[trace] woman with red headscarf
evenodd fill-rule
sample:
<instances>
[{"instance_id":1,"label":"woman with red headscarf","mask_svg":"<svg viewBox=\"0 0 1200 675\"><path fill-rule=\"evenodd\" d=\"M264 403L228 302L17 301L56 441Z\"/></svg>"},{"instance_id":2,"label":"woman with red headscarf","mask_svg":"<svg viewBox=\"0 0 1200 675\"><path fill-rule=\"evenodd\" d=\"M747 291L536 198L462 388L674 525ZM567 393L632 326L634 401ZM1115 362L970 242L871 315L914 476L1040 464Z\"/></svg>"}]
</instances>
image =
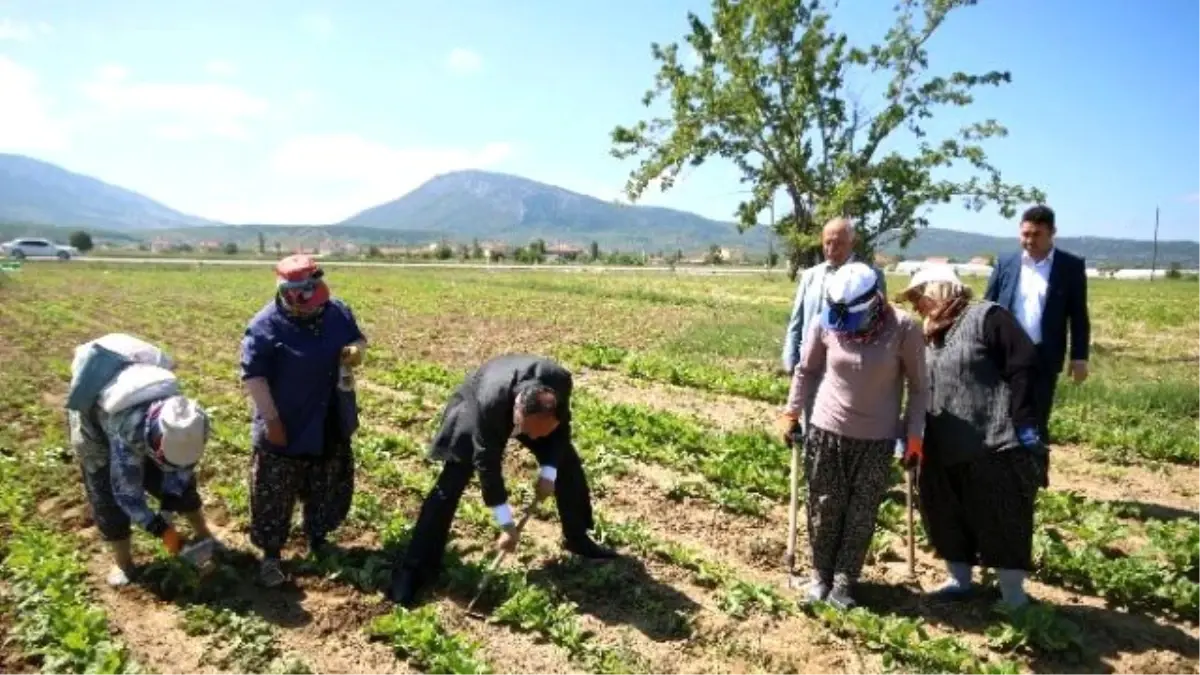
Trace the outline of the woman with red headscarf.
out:
<instances>
[{"instance_id":1,"label":"woman with red headscarf","mask_svg":"<svg viewBox=\"0 0 1200 675\"><path fill-rule=\"evenodd\" d=\"M354 489L354 469L350 440L358 425L358 408L350 369L360 364L367 343L348 305L331 297L322 269L310 255L293 255L276 264L276 295L248 323L241 346L241 377L255 408L251 427L253 452L250 492L251 542L264 552L259 580L270 588L286 581L281 565L281 553L289 534L295 501L303 501L303 525L310 552L320 552L329 533L341 524L349 511Z\"/></svg>"}]
</instances>

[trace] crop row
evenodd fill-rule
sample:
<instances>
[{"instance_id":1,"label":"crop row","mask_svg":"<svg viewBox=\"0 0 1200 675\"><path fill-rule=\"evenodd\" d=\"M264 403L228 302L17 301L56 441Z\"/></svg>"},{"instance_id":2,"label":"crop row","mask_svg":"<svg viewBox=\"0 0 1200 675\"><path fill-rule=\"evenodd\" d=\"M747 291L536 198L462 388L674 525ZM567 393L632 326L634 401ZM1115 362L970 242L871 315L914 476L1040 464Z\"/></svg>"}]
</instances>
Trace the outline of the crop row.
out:
<instances>
[{"instance_id":1,"label":"crop row","mask_svg":"<svg viewBox=\"0 0 1200 675\"><path fill-rule=\"evenodd\" d=\"M720 492L706 490L705 485L711 483L717 489L740 490L750 498L748 503L761 505L764 500L777 501L786 495L786 451L763 434L718 435L687 419L649 412L634 406L615 406L582 394L577 407L579 445L588 456L590 471L608 462L616 471L622 458L650 461L701 473L708 480L680 488L680 496L693 489L702 491L699 497L720 502ZM231 414L219 427L218 438L228 445L225 452L214 453L215 473L221 477L236 477L224 483L232 496L237 496L235 486L244 484L244 412ZM389 368L394 383L405 382L410 393L415 389L420 394L444 394L446 388L456 383L459 375L446 369L427 364L405 364L400 368ZM540 634L559 633L564 644L573 644L571 628L563 628L557 620L529 619L527 609L517 614L525 619L509 617L512 621ZM545 602L525 594L514 606L547 607L536 616L549 617L569 604L552 598ZM399 421L414 423L430 420L427 405L414 404L389 406L402 411ZM212 390L210 377L226 382L230 375L219 367L207 368L197 363L197 371L207 393ZM375 518L381 505L378 500L364 499L355 504L365 522ZM210 397L220 407L238 405L245 411L239 396ZM621 432L630 424L643 426L653 443L638 442L642 434ZM397 441L397 448L410 457L417 447L411 440ZM466 511L467 519L486 522L489 517L486 511ZM406 473L398 478L409 481L406 487L416 490L428 484L417 482ZM574 648L577 662L595 658L590 651ZM477 578L478 566L464 564L459 573ZM377 368L372 368L370 380L383 379ZM685 463L686 458L697 456L705 458L698 467L695 460ZM48 424L54 422L53 415L42 414L40 418ZM464 592L473 585L460 584L452 587ZM522 591L514 577L512 595ZM738 611L738 603L722 603L733 611ZM608 670L620 670L620 658ZM1166 551L1165 557L1179 556L1180 552ZM879 640L882 633L877 630L870 639ZM504 605L508 596L501 596L498 609ZM726 503L739 504L738 499L726 499ZM1168 539L1175 534L1173 530L1162 536ZM741 594L753 597L754 592L746 591ZM662 446L674 449L664 454ZM610 535L632 537L629 533ZM464 499L464 507L474 502Z\"/></svg>"},{"instance_id":2,"label":"crop row","mask_svg":"<svg viewBox=\"0 0 1200 675\"><path fill-rule=\"evenodd\" d=\"M1196 442L1196 419L1200 406L1194 383L1174 382L1126 383L1119 386L1092 381L1084 387L1059 387L1051 433L1059 442L1084 444L1097 450L1096 459L1126 464L1136 458L1182 464L1194 464L1200 460L1200 447ZM611 345L589 343L559 349L556 355L574 366L618 371L631 378L720 393L781 405L787 398L789 381L772 373L733 368L716 363L651 352L633 352Z\"/></svg>"},{"instance_id":3,"label":"crop row","mask_svg":"<svg viewBox=\"0 0 1200 675\"><path fill-rule=\"evenodd\" d=\"M25 656L39 662L43 672L98 673L138 672L141 668L132 658L127 647L111 636L105 611L93 599L87 582L89 571L78 551L78 541L48 526L37 517L35 485L44 484L39 478L49 473L53 465L37 462L35 452L23 457L0 456L0 577L5 583L4 604L9 605L12 618L10 640L18 644Z\"/></svg>"},{"instance_id":4,"label":"crop row","mask_svg":"<svg viewBox=\"0 0 1200 675\"><path fill-rule=\"evenodd\" d=\"M741 579L733 568L707 559L697 551L679 543L658 538L639 521L614 521L598 513L596 532L602 541L631 549L639 555L658 560L690 572L694 583L717 591L717 607L732 617L742 619L754 611L777 617L796 614L796 603L780 594L773 586ZM877 615L864 608L856 613L874 618L852 633L852 637L867 647L881 652L886 660L910 667L925 667L930 664L947 671L970 672L1016 672L1016 666L1009 661L991 662L974 657L969 647L952 637L944 636L923 645L915 636L927 634L921 619ZM631 406L618 406L624 415L642 415L638 419L654 428L647 430L636 424L634 434L628 436L622 419L606 419L595 425L596 406L608 405L581 393L574 401L573 424L577 445L587 461L591 479L605 478L607 462L597 466L592 460L598 453L610 453L636 460L662 460L648 449L662 446L660 442L674 431L689 431L685 420L659 417ZM392 364L387 373L372 372L372 380L383 378L392 385L418 391L418 395L435 394L458 380L451 372L429 364ZM741 451L746 455L756 454L765 447L761 434L744 435L748 446ZM710 478L732 485L743 478L736 473L710 472ZM774 497L779 496L781 487L773 481L756 481L757 488ZM692 428L688 438L699 445L712 435ZM633 450L623 442L629 438L641 439ZM1009 630L1026 635L1020 624L1010 625ZM1041 645L1042 641L1036 635L1025 640ZM825 622L829 613L817 614ZM713 467L721 463L715 461L704 465ZM899 639L902 634L914 639ZM665 427L654 427L657 421ZM648 431L643 436L635 431Z\"/></svg>"},{"instance_id":5,"label":"crop row","mask_svg":"<svg viewBox=\"0 0 1200 675\"><path fill-rule=\"evenodd\" d=\"M1195 580L1195 565L1188 546L1200 536L1200 528L1194 520L1180 520L1172 524L1150 521L1144 530L1151 539L1132 556L1104 550L1091 533L1093 518L1105 518L1100 530L1113 533L1114 538L1130 529L1115 522L1117 514L1108 512L1104 504L1079 497L1063 497L1056 491L1041 491L1038 499L1037 576L1049 582L1064 581L1079 589L1097 594L1113 603L1193 617L1200 609L1200 589ZM735 495L739 511L761 512L760 498L777 502L787 498L788 449L761 431L715 432L686 417L633 405L606 402L581 392L573 402L573 428L581 448L603 448L628 458L658 463L686 473L700 473L717 491L675 486L670 494L699 497L727 506L731 500L721 495ZM401 364L381 377L400 385L421 378L427 388L457 381L453 372L426 364ZM899 535L900 521L894 504L880 521L882 526Z\"/></svg>"}]
</instances>

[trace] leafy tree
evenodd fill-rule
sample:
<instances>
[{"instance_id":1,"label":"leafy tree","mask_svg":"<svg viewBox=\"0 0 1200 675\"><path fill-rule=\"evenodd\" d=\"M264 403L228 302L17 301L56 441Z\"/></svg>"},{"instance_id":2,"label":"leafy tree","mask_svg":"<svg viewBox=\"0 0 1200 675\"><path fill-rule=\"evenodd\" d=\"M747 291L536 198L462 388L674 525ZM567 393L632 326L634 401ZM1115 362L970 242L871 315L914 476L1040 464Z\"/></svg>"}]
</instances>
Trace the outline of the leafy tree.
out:
<instances>
[{"instance_id":1,"label":"leafy tree","mask_svg":"<svg viewBox=\"0 0 1200 675\"><path fill-rule=\"evenodd\" d=\"M266 247L265 238L262 232L259 232L257 236L258 238L258 250L259 254L265 254Z\"/></svg>"},{"instance_id":2,"label":"leafy tree","mask_svg":"<svg viewBox=\"0 0 1200 675\"><path fill-rule=\"evenodd\" d=\"M88 252L94 248L94 243L89 233L81 230L70 233L68 240L68 244L81 252Z\"/></svg>"},{"instance_id":3,"label":"leafy tree","mask_svg":"<svg viewBox=\"0 0 1200 675\"><path fill-rule=\"evenodd\" d=\"M589 256L590 260L594 262L600 259L601 253L599 245L597 241L592 241L589 247Z\"/></svg>"},{"instance_id":4,"label":"leafy tree","mask_svg":"<svg viewBox=\"0 0 1200 675\"><path fill-rule=\"evenodd\" d=\"M724 261L724 257L722 249L718 244L712 244L706 256L706 263L714 265L722 264Z\"/></svg>"},{"instance_id":5,"label":"leafy tree","mask_svg":"<svg viewBox=\"0 0 1200 675\"><path fill-rule=\"evenodd\" d=\"M368 247L367 256L369 258L382 258L382 252L378 245L371 245Z\"/></svg>"},{"instance_id":6,"label":"leafy tree","mask_svg":"<svg viewBox=\"0 0 1200 675\"><path fill-rule=\"evenodd\" d=\"M773 241L768 241L768 248L765 261L767 267L773 269L779 264L779 255L776 249Z\"/></svg>"},{"instance_id":7,"label":"leafy tree","mask_svg":"<svg viewBox=\"0 0 1200 675\"><path fill-rule=\"evenodd\" d=\"M454 252L452 247L447 242L440 242L437 246L434 253L435 257L439 260L447 260L453 257Z\"/></svg>"},{"instance_id":8,"label":"leafy tree","mask_svg":"<svg viewBox=\"0 0 1200 675\"><path fill-rule=\"evenodd\" d=\"M233 242L228 242L223 245L222 249L225 254L230 255L236 255L239 249L237 244Z\"/></svg>"},{"instance_id":9,"label":"leafy tree","mask_svg":"<svg viewBox=\"0 0 1200 675\"><path fill-rule=\"evenodd\" d=\"M472 259L481 259L485 256L482 248L477 238L475 238L472 243L470 255Z\"/></svg>"},{"instance_id":10,"label":"leafy tree","mask_svg":"<svg viewBox=\"0 0 1200 675\"><path fill-rule=\"evenodd\" d=\"M896 20L879 45L853 46L846 35L831 28L831 13L822 0L713 0L709 22L689 12L690 33L684 38L698 57L694 66L681 62L679 44L651 44L652 55L659 64L654 86L642 98L647 107L661 97L669 103L669 114L612 130L612 156L640 159L625 185L626 197L635 202L656 179L662 191L669 190L686 167L697 167L715 156L733 162L752 191L736 208L740 230L751 228L781 190L792 206L775 224L788 255L791 276L802 262L817 258L820 226L832 216L850 216L857 222L859 252L867 255L886 238L898 237L904 247L927 222L927 206L960 199L967 208L977 211L994 202L1005 217L1011 217L1020 203L1045 201L1040 190L1002 183L1000 171L988 161L980 142L1008 133L1000 123L991 119L963 127L956 135L935 142L924 127L940 107L971 105L975 88L1009 83L1009 72L929 74L927 44L953 10L976 4L977 0L899 0ZM882 98L867 105L848 92L853 74L890 76ZM945 169L966 163L973 175L965 180L946 179ZM903 129L917 141L915 150L906 154L894 148Z\"/></svg>"}]
</instances>

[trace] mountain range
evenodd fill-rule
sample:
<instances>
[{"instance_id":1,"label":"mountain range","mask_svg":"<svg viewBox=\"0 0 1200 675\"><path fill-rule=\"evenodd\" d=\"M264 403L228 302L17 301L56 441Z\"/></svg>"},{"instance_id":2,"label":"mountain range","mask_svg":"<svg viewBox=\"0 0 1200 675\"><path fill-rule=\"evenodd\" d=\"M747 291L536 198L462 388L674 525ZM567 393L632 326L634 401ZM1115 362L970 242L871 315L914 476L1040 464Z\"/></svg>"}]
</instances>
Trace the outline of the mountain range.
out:
<instances>
[{"instance_id":1,"label":"mountain range","mask_svg":"<svg viewBox=\"0 0 1200 675\"><path fill-rule=\"evenodd\" d=\"M469 169L440 175L395 200L366 209L339 223L306 225L226 224L182 213L138 193L26 156L0 154L0 238L37 235L63 241L71 230L86 229L98 240L130 245L156 238L192 243L215 241L254 245L260 234L270 242L280 241L286 248L314 245L327 238L361 244L416 245L444 240L465 243L475 240L522 244L537 239L585 246L593 240L606 250L697 252L715 244L760 252L768 248L769 232L762 226L739 234L735 225L679 210L610 202L513 175ZM938 254L958 259L1013 250L1016 237L998 237L927 227L902 252L893 244L884 246L883 251L915 259ZM1059 245L1102 265L1149 266L1153 247L1150 241L1088 237L1058 237ZM1200 244L1193 241L1159 241L1159 266L1174 262L1188 268L1200 267Z\"/></svg>"}]
</instances>

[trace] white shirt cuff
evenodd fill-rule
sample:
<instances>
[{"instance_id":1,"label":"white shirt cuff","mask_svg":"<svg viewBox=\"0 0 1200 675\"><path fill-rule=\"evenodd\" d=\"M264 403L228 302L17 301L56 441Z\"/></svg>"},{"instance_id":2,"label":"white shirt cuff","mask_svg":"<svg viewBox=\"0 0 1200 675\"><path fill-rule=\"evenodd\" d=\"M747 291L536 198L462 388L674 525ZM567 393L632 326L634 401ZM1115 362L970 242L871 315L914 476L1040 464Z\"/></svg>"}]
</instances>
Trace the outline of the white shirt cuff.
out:
<instances>
[{"instance_id":1,"label":"white shirt cuff","mask_svg":"<svg viewBox=\"0 0 1200 675\"><path fill-rule=\"evenodd\" d=\"M554 482L556 480L557 470L555 466L541 466L539 474L541 478Z\"/></svg>"},{"instance_id":2,"label":"white shirt cuff","mask_svg":"<svg viewBox=\"0 0 1200 675\"><path fill-rule=\"evenodd\" d=\"M503 527L513 523L512 511L510 505L506 503L491 508L498 526Z\"/></svg>"}]
</instances>

